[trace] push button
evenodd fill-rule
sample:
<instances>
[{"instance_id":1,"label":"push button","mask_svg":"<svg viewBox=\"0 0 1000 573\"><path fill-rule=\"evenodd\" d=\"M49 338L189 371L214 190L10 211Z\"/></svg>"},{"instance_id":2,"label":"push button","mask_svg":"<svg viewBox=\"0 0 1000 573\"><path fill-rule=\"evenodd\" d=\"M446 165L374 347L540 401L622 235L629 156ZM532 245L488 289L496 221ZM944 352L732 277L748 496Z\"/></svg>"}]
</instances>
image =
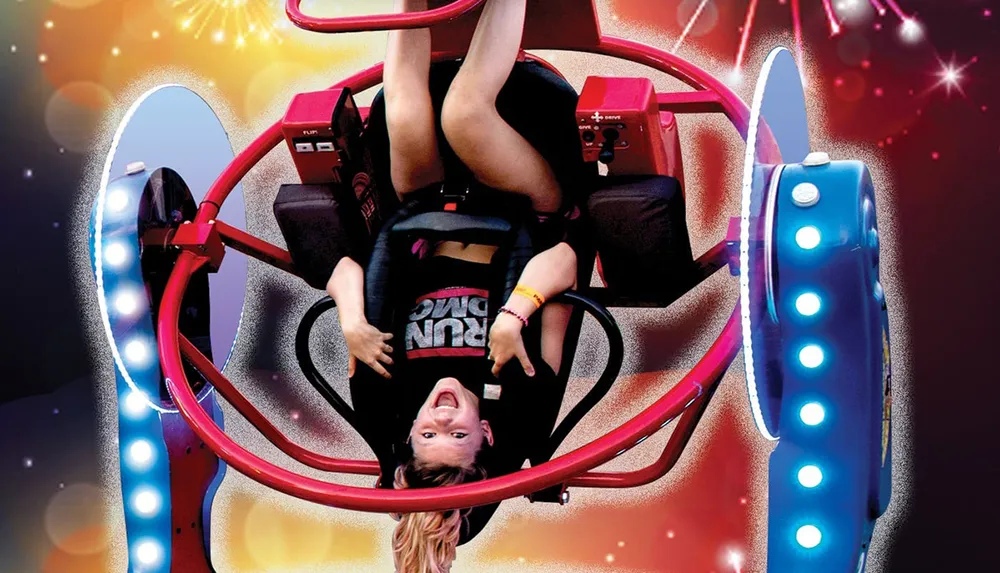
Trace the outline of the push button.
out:
<instances>
[{"instance_id":1,"label":"push button","mask_svg":"<svg viewBox=\"0 0 1000 573\"><path fill-rule=\"evenodd\" d=\"M296 143L295 148L297 152L304 153L312 152L315 150L313 144L310 142L306 142L304 143Z\"/></svg>"}]
</instances>

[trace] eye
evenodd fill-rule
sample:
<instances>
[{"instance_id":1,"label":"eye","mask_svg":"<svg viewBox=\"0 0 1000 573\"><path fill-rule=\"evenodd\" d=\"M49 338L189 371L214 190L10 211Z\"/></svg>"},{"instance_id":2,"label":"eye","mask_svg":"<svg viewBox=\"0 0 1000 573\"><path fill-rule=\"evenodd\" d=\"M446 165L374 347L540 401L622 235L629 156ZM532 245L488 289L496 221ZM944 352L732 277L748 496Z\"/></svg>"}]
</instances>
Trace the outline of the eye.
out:
<instances>
[{"instance_id":1,"label":"eye","mask_svg":"<svg viewBox=\"0 0 1000 573\"><path fill-rule=\"evenodd\" d=\"M425 432L421 435L426 439L432 439L436 434L432 432Z\"/></svg>"},{"instance_id":2,"label":"eye","mask_svg":"<svg viewBox=\"0 0 1000 573\"><path fill-rule=\"evenodd\" d=\"M468 434L463 432L456 432L452 434L454 438L460 439L464 439Z\"/></svg>"}]
</instances>

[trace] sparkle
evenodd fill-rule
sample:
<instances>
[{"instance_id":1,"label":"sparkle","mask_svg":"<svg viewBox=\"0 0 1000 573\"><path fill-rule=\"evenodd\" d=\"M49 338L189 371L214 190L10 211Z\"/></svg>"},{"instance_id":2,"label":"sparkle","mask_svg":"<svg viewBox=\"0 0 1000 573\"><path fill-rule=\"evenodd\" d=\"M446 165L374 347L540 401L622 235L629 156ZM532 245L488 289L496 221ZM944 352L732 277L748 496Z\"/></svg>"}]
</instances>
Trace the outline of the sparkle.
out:
<instances>
[{"instance_id":1,"label":"sparkle","mask_svg":"<svg viewBox=\"0 0 1000 573\"><path fill-rule=\"evenodd\" d=\"M51 20L47 20L44 24L45 28L50 30L54 28L54 22Z\"/></svg>"},{"instance_id":2,"label":"sparkle","mask_svg":"<svg viewBox=\"0 0 1000 573\"><path fill-rule=\"evenodd\" d=\"M730 551L728 558L728 564L732 566L734 573L741 573L742 569L741 569L743 560L742 556L739 552L735 551Z\"/></svg>"},{"instance_id":3,"label":"sparkle","mask_svg":"<svg viewBox=\"0 0 1000 573\"><path fill-rule=\"evenodd\" d=\"M941 87L945 88L947 95L951 96L952 90L958 91L961 95L965 95L961 85L965 77L964 72L972 65L978 62L978 57L974 57L964 64L958 66L953 57L951 62L945 62L939 59L939 63L940 67L937 73L938 80L928 91Z\"/></svg>"},{"instance_id":4,"label":"sparkle","mask_svg":"<svg viewBox=\"0 0 1000 573\"><path fill-rule=\"evenodd\" d=\"M674 539L675 535L675 532L672 530L668 530L666 533L667 538L670 539Z\"/></svg>"},{"instance_id":5,"label":"sparkle","mask_svg":"<svg viewBox=\"0 0 1000 573\"><path fill-rule=\"evenodd\" d=\"M209 29L211 40L216 43L222 43L227 36L233 38L236 45L240 48L250 34L259 34L260 39L266 41L278 26L284 26L284 21L279 21L278 25L271 25L273 0L171 0L172 7L182 13L180 24L181 31L192 31L195 39L199 39Z\"/></svg>"},{"instance_id":6,"label":"sparkle","mask_svg":"<svg viewBox=\"0 0 1000 573\"><path fill-rule=\"evenodd\" d=\"M10 52L12 53L16 53L17 51L17 46L13 44L10 47Z\"/></svg>"},{"instance_id":7,"label":"sparkle","mask_svg":"<svg viewBox=\"0 0 1000 573\"><path fill-rule=\"evenodd\" d=\"M931 158L936 161L940 159L940 153L936 151L935 151L931 153Z\"/></svg>"},{"instance_id":8,"label":"sparkle","mask_svg":"<svg viewBox=\"0 0 1000 573\"><path fill-rule=\"evenodd\" d=\"M290 414L291 419L295 421L299 420L300 416L300 412L296 410L292 410Z\"/></svg>"},{"instance_id":9,"label":"sparkle","mask_svg":"<svg viewBox=\"0 0 1000 573\"><path fill-rule=\"evenodd\" d=\"M26 179L32 179L34 175L33 170L30 168L25 168L23 172L23 177Z\"/></svg>"},{"instance_id":10,"label":"sparkle","mask_svg":"<svg viewBox=\"0 0 1000 573\"><path fill-rule=\"evenodd\" d=\"M28 469L32 468L34 464L34 460L30 457L25 457L22 461L23 467L27 469Z\"/></svg>"},{"instance_id":11,"label":"sparkle","mask_svg":"<svg viewBox=\"0 0 1000 573\"><path fill-rule=\"evenodd\" d=\"M111 54L116 57L120 55L120 48L116 46L113 46L111 50Z\"/></svg>"},{"instance_id":12,"label":"sparkle","mask_svg":"<svg viewBox=\"0 0 1000 573\"><path fill-rule=\"evenodd\" d=\"M923 27L913 17L908 17L903 20L900 30L901 37L907 42L912 43L916 42L923 38Z\"/></svg>"},{"instance_id":13,"label":"sparkle","mask_svg":"<svg viewBox=\"0 0 1000 573\"><path fill-rule=\"evenodd\" d=\"M617 545L619 548L623 548L625 546L625 542L623 541L619 541L617 544Z\"/></svg>"},{"instance_id":14,"label":"sparkle","mask_svg":"<svg viewBox=\"0 0 1000 573\"><path fill-rule=\"evenodd\" d=\"M746 497L742 497L738 500L741 505L745 505L749 502L748 501Z\"/></svg>"},{"instance_id":15,"label":"sparkle","mask_svg":"<svg viewBox=\"0 0 1000 573\"><path fill-rule=\"evenodd\" d=\"M612 563L615 561L615 557L613 553L608 553L605 557L605 561L608 563Z\"/></svg>"},{"instance_id":16,"label":"sparkle","mask_svg":"<svg viewBox=\"0 0 1000 573\"><path fill-rule=\"evenodd\" d=\"M48 58L47 54L43 53L40 53L38 57L38 61L43 64L47 62Z\"/></svg>"},{"instance_id":17,"label":"sparkle","mask_svg":"<svg viewBox=\"0 0 1000 573\"><path fill-rule=\"evenodd\" d=\"M153 39L159 39L160 37L160 32L157 30L153 30L151 33L152 40Z\"/></svg>"}]
</instances>

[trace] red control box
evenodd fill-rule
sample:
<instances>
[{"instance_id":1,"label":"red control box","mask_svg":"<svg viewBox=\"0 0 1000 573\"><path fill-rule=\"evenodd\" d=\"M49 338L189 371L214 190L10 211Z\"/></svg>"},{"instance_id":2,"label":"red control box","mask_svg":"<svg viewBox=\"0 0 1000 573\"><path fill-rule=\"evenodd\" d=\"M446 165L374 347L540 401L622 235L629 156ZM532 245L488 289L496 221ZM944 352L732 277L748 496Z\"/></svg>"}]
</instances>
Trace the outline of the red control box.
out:
<instances>
[{"instance_id":1,"label":"red control box","mask_svg":"<svg viewBox=\"0 0 1000 573\"><path fill-rule=\"evenodd\" d=\"M345 165L359 159L350 157L352 151L360 150L360 135L363 128L361 117L349 89L336 89L297 94L293 99L282 121L282 131L303 184L339 183L354 175L343 172Z\"/></svg>"},{"instance_id":2,"label":"red control box","mask_svg":"<svg viewBox=\"0 0 1000 573\"><path fill-rule=\"evenodd\" d=\"M681 179L680 145L675 119L671 113L660 113L655 88L649 78L589 77L586 81L578 102L577 117L585 161L606 163L610 174L621 175L629 174L668 175Z\"/></svg>"}]
</instances>

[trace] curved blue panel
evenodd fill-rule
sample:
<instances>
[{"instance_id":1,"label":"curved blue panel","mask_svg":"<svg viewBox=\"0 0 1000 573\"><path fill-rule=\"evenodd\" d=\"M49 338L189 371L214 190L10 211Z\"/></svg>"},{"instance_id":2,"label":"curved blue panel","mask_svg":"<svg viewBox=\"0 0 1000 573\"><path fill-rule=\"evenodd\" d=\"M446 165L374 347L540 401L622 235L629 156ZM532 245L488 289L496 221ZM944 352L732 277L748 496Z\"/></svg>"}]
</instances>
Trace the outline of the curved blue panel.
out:
<instances>
[{"instance_id":1,"label":"curved blue panel","mask_svg":"<svg viewBox=\"0 0 1000 573\"><path fill-rule=\"evenodd\" d=\"M851 572L860 570L876 519L888 501L888 491L883 489L890 462L883 416L887 395L888 332L883 292L878 284L878 246L872 182L867 168L861 163L844 161L815 166L787 165L782 172L775 204L775 303L784 351L781 360L783 382L781 439L770 459L768 569L772 571ZM803 228L814 228L819 242L810 248L803 248L800 234ZM810 184L818 191L818 202L806 205L801 199Z\"/></svg>"}]
</instances>

